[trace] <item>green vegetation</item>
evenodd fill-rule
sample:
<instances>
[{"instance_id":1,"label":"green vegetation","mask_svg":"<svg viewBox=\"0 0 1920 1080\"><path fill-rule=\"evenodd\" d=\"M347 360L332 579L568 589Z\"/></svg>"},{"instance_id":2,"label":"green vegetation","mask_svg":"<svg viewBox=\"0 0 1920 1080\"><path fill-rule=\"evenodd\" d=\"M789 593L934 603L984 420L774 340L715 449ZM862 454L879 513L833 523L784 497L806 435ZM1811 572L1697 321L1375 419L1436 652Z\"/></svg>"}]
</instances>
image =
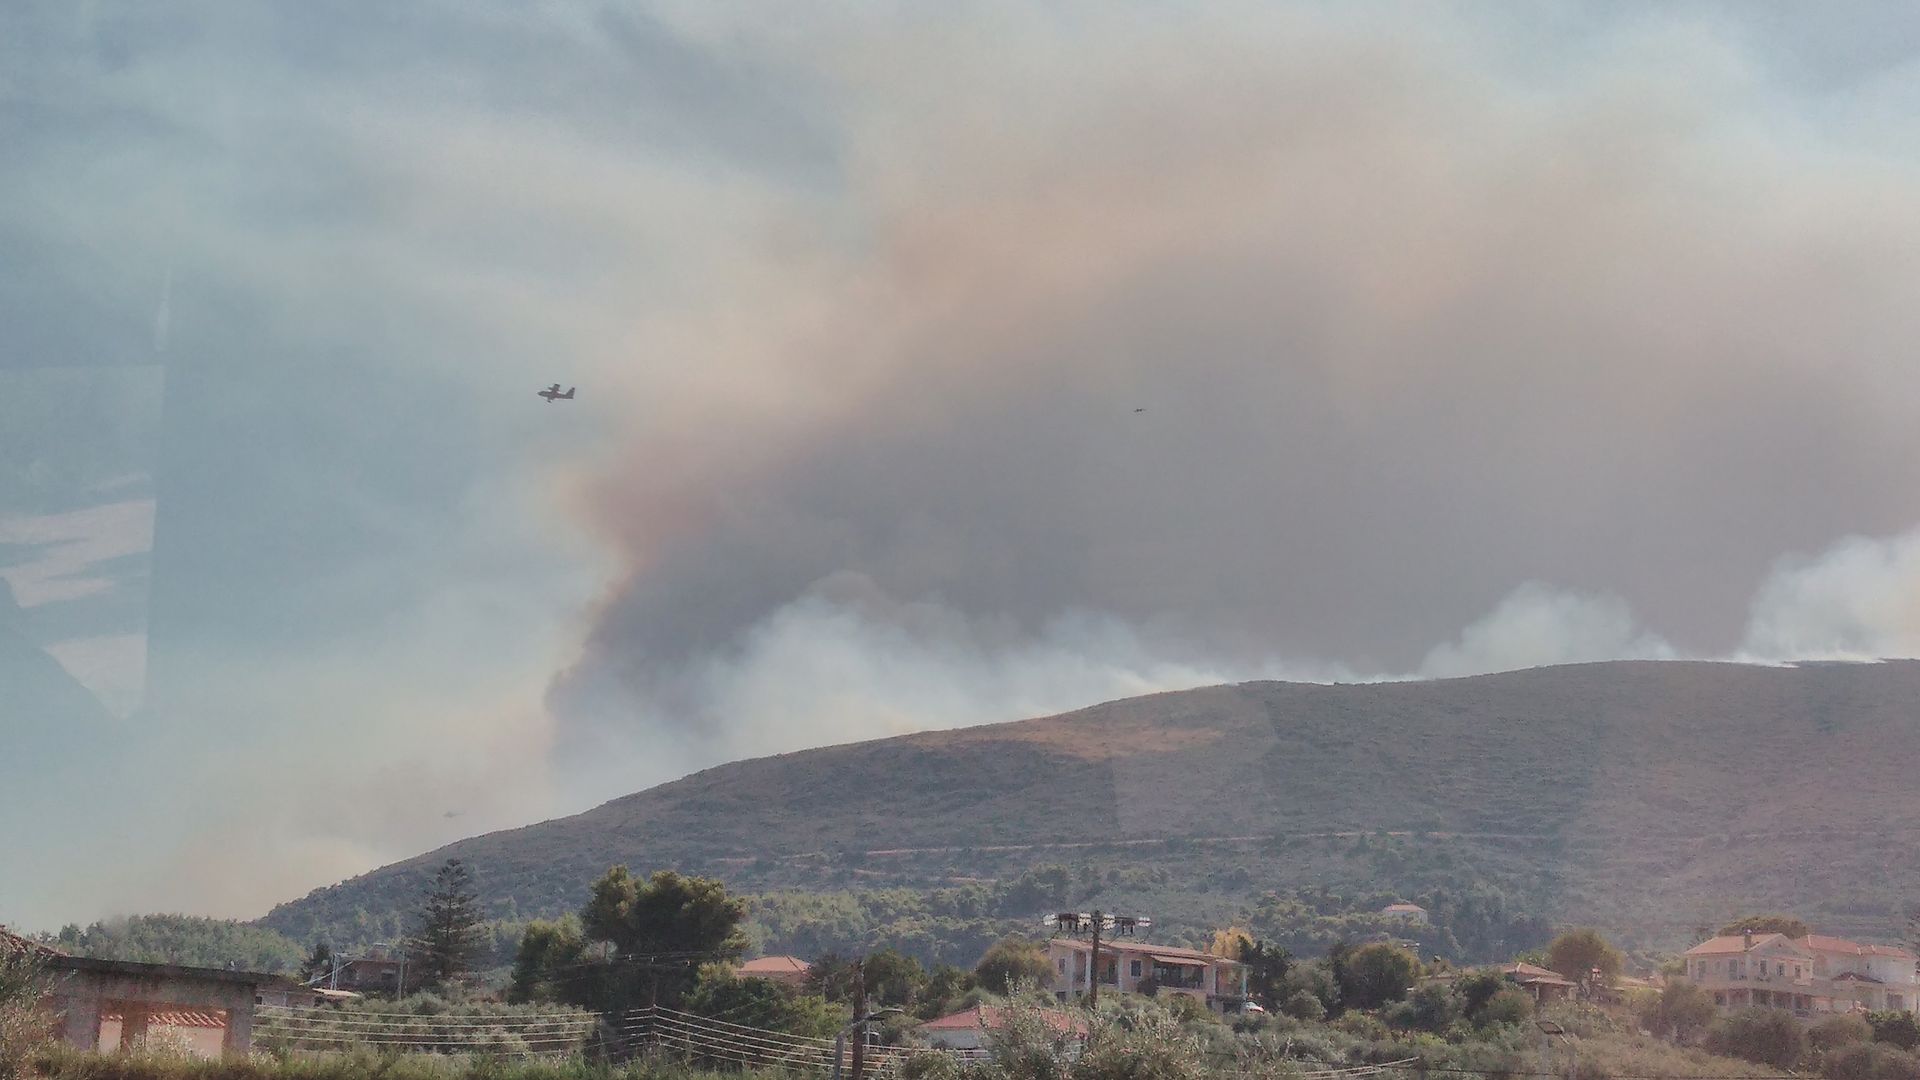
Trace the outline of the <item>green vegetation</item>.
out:
<instances>
[{"instance_id":1,"label":"green vegetation","mask_svg":"<svg viewBox=\"0 0 1920 1080\"><path fill-rule=\"evenodd\" d=\"M1252 683L1116 702L1065 716L827 748L722 766L569 817L469 840L281 905L261 923L306 944L323 937L339 949L405 934L405 916L444 859L458 856L474 868L486 919L507 927L566 914L611 861L714 878L736 895L761 897L753 937L762 947L809 956L892 944L925 963L971 964L992 941L1030 925L1048 904L935 914L938 925L889 912L879 897L900 890L924 899L1067 863L1076 900L1150 913L1169 943L1194 943L1233 921L1297 955L1319 955L1339 936L1359 941L1400 931L1372 923L1360 898L1409 899L1433 911L1438 929L1404 934L1453 960L1498 960L1544 944L1549 924L1598 926L1631 952L1677 949L1693 926L1715 927L1744 912L1798 911L1828 934L1892 941L1920 887L1920 869L1898 839L1920 825L1920 806L1886 808L1865 797L1908 783L1895 764L1920 752L1920 731L1877 703L1920 698L1920 664L1768 669L1733 665L1626 663L1555 668L1438 682L1352 686ZM1318 918L1354 918L1344 929L1274 910L1263 926L1249 918L1279 882L1318 882L1354 901ZM1718 765L1728 744L1797 764L1790 789L1759 790ZM1803 809L1793 831L1765 837L1724 835L1726 821L1761 820L1766 805L1784 798ZM1103 851L1065 846L1112 833L1116 797L1126 801L1126 836ZM1794 870L1818 862L1847 872L1810 877ZM838 897L805 912L798 896ZM1884 748L1865 764L1848 746Z\"/></svg>"},{"instance_id":2,"label":"green vegetation","mask_svg":"<svg viewBox=\"0 0 1920 1080\"><path fill-rule=\"evenodd\" d=\"M8 948L5 940L0 938L0 1080L13 1080L44 1041L47 1033L45 1018L34 1009L44 984L38 964L30 954Z\"/></svg>"},{"instance_id":3,"label":"green vegetation","mask_svg":"<svg viewBox=\"0 0 1920 1080\"><path fill-rule=\"evenodd\" d=\"M1811 932L1807 923L1797 917L1776 914L1747 916L1722 926L1717 933L1724 936L1735 936L1750 932L1756 935L1779 933L1791 938L1803 938Z\"/></svg>"},{"instance_id":4,"label":"green vegetation","mask_svg":"<svg viewBox=\"0 0 1920 1080\"><path fill-rule=\"evenodd\" d=\"M227 920L172 914L138 916L94 923L84 928L69 924L46 942L69 954L131 961L222 968L232 965L247 970L275 973L298 971L305 952L298 943L273 930Z\"/></svg>"},{"instance_id":5,"label":"green vegetation","mask_svg":"<svg viewBox=\"0 0 1920 1080\"><path fill-rule=\"evenodd\" d=\"M1016 992L1021 985L1037 985L1043 983L1051 974L1045 951L1030 941L1009 937L994 944L981 958L974 970L975 977L981 986L995 993L1004 995Z\"/></svg>"},{"instance_id":6,"label":"green vegetation","mask_svg":"<svg viewBox=\"0 0 1920 1080\"><path fill-rule=\"evenodd\" d=\"M1375 943L1360 947L1346 957L1337 977L1342 1002L1349 1008L1374 1009L1404 999L1419 973L1419 962L1407 949L1389 943Z\"/></svg>"},{"instance_id":7,"label":"green vegetation","mask_svg":"<svg viewBox=\"0 0 1920 1080\"><path fill-rule=\"evenodd\" d=\"M1730 1057L1737 1057L1784 1070L1793 1069L1806 1053L1806 1037L1800 1025L1790 1012L1773 1009L1751 1008L1734 1012L1715 1021L1708 1030L1706 1045L1713 1052Z\"/></svg>"},{"instance_id":8,"label":"green vegetation","mask_svg":"<svg viewBox=\"0 0 1920 1080\"><path fill-rule=\"evenodd\" d=\"M1586 927L1565 932L1554 939L1547 948L1545 966L1573 981L1583 983L1590 980L1593 972L1597 970L1603 980L1610 981L1620 973L1624 957L1597 931Z\"/></svg>"},{"instance_id":9,"label":"green vegetation","mask_svg":"<svg viewBox=\"0 0 1920 1080\"><path fill-rule=\"evenodd\" d=\"M407 942L408 953L421 987L430 990L459 983L468 977L482 951L485 933L482 927L470 871L459 859L450 859L441 867L421 904L418 930Z\"/></svg>"},{"instance_id":10,"label":"green vegetation","mask_svg":"<svg viewBox=\"0 0 1920 1080\"><path fill-rule=\"evenodd\" d=\"M577 919L529 923L514 961L509 999L515 1001L559 1001L611 1013L642 1004L678 1004L694 986L702 965L736 961L748 945L741 928L747 910L745 902L728 894L720 882L661 870L642 882L622 866L615 866L594 883Z\"/></svg>"}]
</instances>

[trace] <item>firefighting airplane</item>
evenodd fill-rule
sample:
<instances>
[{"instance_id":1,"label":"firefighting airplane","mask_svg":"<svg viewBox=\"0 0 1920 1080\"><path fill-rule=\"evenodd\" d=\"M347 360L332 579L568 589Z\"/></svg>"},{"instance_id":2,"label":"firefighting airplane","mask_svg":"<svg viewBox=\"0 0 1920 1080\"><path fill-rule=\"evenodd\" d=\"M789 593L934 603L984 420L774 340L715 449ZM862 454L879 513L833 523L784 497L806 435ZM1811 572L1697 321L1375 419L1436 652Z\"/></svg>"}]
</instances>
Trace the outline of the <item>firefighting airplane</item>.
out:
<instances>
[{"instance_id":1,"label":"firefighting airplane","mask_svg":"<svg viewBox=\"0 0 1920 1080\"><path fill-rule=\"evenodd\" d=\"M569 387L564 393L560 391L560 386L557 382L548 388L538 392L537 396L544 398L549 403L559 400L574 400L576 387Z\"/></svg>"}]
</instances>

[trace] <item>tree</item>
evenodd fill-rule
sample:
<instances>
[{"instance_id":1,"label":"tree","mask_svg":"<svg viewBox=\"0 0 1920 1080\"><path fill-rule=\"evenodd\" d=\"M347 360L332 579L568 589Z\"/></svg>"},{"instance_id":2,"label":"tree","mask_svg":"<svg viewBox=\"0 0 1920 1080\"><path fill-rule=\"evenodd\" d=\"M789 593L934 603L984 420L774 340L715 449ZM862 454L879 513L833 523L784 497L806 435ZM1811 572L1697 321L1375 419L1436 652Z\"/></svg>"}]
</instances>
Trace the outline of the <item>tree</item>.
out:
<instances>
[{"instance_id":1,"label":"tree","mask_svg":"<svg viewBox=\"0 0 1920 1080\"><path fill-rule=\"evenodd\" d=\"M1371 1009L1405 998L1412 984L1419 975L1418 960L1407 950L1391 943L1377 942L1360 947L1345 958L1340 985L1342 1001L1349 1007Z\"/></svg>"},{"instance_id":2,"label":"tree","mask_svg":"<svg viewBox=\"0 0 1920 1080\"><path fill-rule=\"evenodd\" d=\"M919 1007L914 1012L922 1021L935 1019L966 1007L963 999L976 989L976 979L971 971L949 964L940 964L933 969L927 980Z\"/></svg>"},{"instance_id":3,"label":"tree","mask_svg":"<svg viewBox=\"0 0 1920 1080\"><path fill-rule=\"evenodd\" d=\"M582 984L593 977L587 959L587 945L577 920L569 916L558 921L532 920L524 929L514 960L507 996L509 1002L564 1001L586 1004L588 996L584 993Z\"/></svg>"},{"instance_id":4,"label":"tree","mask_svg":"<svg viewBox=\"0 0 1920 1080\"><path fill-rule=\"evenodd\" d=\"M809 991L831 1002L849 1002L853 999L858 976L854 959L836 952L829 952L821 955L810 964L806 980Z\"/></svg>"},{"instance_id":5,"label":"tree","mask_svg":"<svg viewBox=\"0 0 1920 1080\"><path fill-rule=\"evenodd\" d=\"M1328 977L1327 993L1320 994L1327 1016L1338 1017L1348 1005L1343 996L1348 964L1355 948L1344 936L1332 943L1324 960L1324 969Z\"/></svg>"},{"instance_id":6,"label":"tree","mask_svg":"<svg viewBox=\"0 0 1920 1080\"><path fill-rule=\"evenodd\" d=\"M1908 948L1916 952L1920 952L1920 903L1910 904L1906 911L1904 928L1905 934L1905 942Z\"/></svg>"},{"instance_id":7,"label":"tree","mask_svg":"<svg viewBox=\"0 0 1920 1080\"><path fill-rule=\"evenodd\" d=\"M1228 959L1239 959L1254 942L1253 936L1245 929L1238 927L1231 927L1218 930L1213 934L1207 950L1210 954Z\"/></svg>"},{"instance_id":8,"label":"tree","mask_svg":"<svg viewBox=\"0 0 1920 1080\"><path fill-rule=\"evenodd\" d=\"M311 982L330 976L334 968L334 957L329 943L323 939L316 939L307 957L302 964L300 974L304 981Z\"/></svg>"},{"instance_id":9,"label":"tree","mask_svg":"<svg viewBox=\"0 0 1920 1080\"><path fill-rule=\"evenodd\" d=\"M862 962L870 1005L878 1007L897 1007L910 1010L919 1000L927 985L927 973L918 960L890 948L883 948L867 955Z\"/></svg>"},{"instance_id":10,"label":"tree","mask_svg":"<svg viewBox=\"0 0 1920 1080\"><path fill-rule=\"evenodd\" d=\"M588 939L611 943L618 957L633 961L707 961L738 960L749 943L739 928L748 913L745 901L729 896L719 880L684 876L671 871L659 871L643 882L622 866L615 866L594 883L579 918Z\"/></svg>"},{"instance_id":11,"label":"tree","mask_svg":"<svg viewBox=\"0 0 1920 1080\"><path fill-rule=\"evenodd\" d=\"M1278 1008L1281 989L1285 984L1293 962L1292 954L1285 949L1262 941L1243 939L1240 943L1239 960L1247 965L1249 995L1270 1012Z\"/></svg>"},{"instance_id":12,"label":"tree","mask_svg":"<svg viewBox=\"0 0 1920 1080\"><path fill-rule=\"evenodd\" d=\"M1649 1030L1662 1037L1684 1042L1693 1040L1710 1025L1718 1012L1711 996L1696 984L1680 980L1669 980L1661 990L1642 1019Z\"/></svg>"},{"instance_id":13,"label":"tree","mask_svg":"<svg viewBox=\"0 0 1920 1080\"><path fill-rule=\"evenodd\" d=\"M470 974L486 936L470 871L462 860L451 858L438 869L418 912L416 933L406 944L417 984L424 989L457 983Z\"/></svg>"},{"instance_id":14,"label":"tree","mask_svg":"<svg viewBox=\"0 0 1920 1080\"><path fill-rule=\"evenodd\" d=\"M700 969L692 989L684 999L683 1006L686 1011L702 1016L722 1018L731 1023L779 1031L812 1038L831 1037L847 1018L846 1012L816 996L798 994L767 979L734 977L732 966L725 964L709 964Z\"/></svg>"},{"instance_id":15,"label":"tree","mask_svg":"<svg viewBox=\"0 0 1920 1080\"><path fill-rule=\"evenodd\" d=\"M748 912L744 901L728 895L721 882L663 871L642 882L621 866L615 866L595 882L577 920L530 924L516 953L511 993L523 1001L548 997L602 1011L613 1011L641 1003L675 1005L694 986L699 964L736 962L748 944L739 927Z\"/></svg>"},{"instance_id":16,"label":"tree","mask_svg":"<svg viewBox=\"0 0 1920 1080\"><path fill-rule=\"evenodd\" d=\"M1786 1010L1751 1008L1729 1014L1714 1023L1708 1032L1707 1047L1713 1052L1783 1069L1792 1069L1805 1053L1805 1037L1797 1020Z\"/></svg>"},{"instance_id":17,"label":"tree","mask_svg":"<svg viewBox=\"0 0 1920 1080\"><path fill-rule=\"evenodd\" d=\"M981 986L997 994L1010 994L1019 984L1043 985L1052 971L1045 951L1035 943L1018 937L1007 937L990 947L975 967L975 975Z\"/></svg>"},{"instance_id":18,"label":"tree","mask_svg":"<svg viewBox=\"0 0 1920 1080\"><path fill-rule=\"evenodd\" d=\"M1757 936L1778 933L1794 939L1807 937L1811 930L1803 920L1789 915L1774 914L1770 915L1751 915L1736 920L1720 928L1718 933L1723 936L1739 936L1749 932Z\"/></svg>"},{"instance_id":19,"label":"tree","mask_svg":"<svg viewBox=\"0 0 1920 1080\"><path fill-rule=\"evenodd\" d=\"M1599 969L1602 979L1609 982L1619 973L1622 963L1622 955L1595 930L1583 928L1568 931L1556 937L1548 947L1545 966L1571 980L1584 983L1591 977L1592 969Z\"/></svg>"},{"instance_id":20,"label":"tree","mask_svg":"<svg viewBox=\"0 0 1920 1080\"><path fill-rule=\"evenodd\" d=\"M1470 1019L1476 1019L1483 1008L1500 992L1509 988L1510 984L1503 974L1492 969L1469 973L1461 977L1456 985L1461 997L1464 1014Z\"/></svg>"}]
</instances>

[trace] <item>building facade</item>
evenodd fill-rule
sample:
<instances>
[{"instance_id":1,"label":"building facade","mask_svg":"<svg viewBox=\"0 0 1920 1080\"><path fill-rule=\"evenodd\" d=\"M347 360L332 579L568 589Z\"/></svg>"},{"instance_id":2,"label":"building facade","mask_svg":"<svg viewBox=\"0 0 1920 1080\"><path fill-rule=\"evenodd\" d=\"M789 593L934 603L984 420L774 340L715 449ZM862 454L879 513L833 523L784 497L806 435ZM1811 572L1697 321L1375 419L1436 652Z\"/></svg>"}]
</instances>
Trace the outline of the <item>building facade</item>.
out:
<instances>
[{"instance_id":1,"label":"building facade","mask_svg":"<svg viewBox=\"0 0 1920 1080\"><path fill-rule=\"evenodd\" d=\"M1230 1011L1243 1005L1247 997L1247 965L1200 951L1123 939L1101 944L1099 988L1103 992L1177 994L1193 998L1215 1011ZM1048 942L1048 959L1052 971L1049 988L1059 1001L1075 1000L1092 988L1091 947L1087 941L1059 937Z\"/></svg>"},{"instance_id":2,"label":"building facade","mask_svg":"<svg viewBox=\"0 0 1920 1080\"><path fill-rule=\"evenodd\" d=\"M1763 1007L1785 1009L1803 1017L1832 1013L1879 1011L1920 1012L1920 960L1909 950L1891 946L1867 945L1818 934L1796 939L1778 933L1717 936L1685 952L1686 978L1712 995L1716 1005L1728 1009Z\"/></svg>"}]
</instances>

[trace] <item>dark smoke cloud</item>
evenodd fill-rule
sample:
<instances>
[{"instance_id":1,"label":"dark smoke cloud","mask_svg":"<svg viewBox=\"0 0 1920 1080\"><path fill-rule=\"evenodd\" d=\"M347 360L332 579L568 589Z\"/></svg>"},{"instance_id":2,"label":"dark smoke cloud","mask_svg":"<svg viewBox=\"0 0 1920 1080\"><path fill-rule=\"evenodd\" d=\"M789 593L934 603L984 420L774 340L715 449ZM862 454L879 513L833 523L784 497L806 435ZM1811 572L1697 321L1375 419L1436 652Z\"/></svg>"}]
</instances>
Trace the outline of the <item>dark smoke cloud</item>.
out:
<instances>
[{"instance_id":1,"label":"dark smoke cloud","mask_svg":"<svg viewBox=\"0 0 1920 1080\"><path fill-rule=\"evenodd\" d=\"M711 381L664 407L596 486L593 517L628 567L599 610L585 653L549 696L578 749L633 729L688 737L756 728L710 674L775 661L760 645L799 614L952 657L956 671L1004 670L981 657L1060 652L1059 619L1084 615L1126 629L1124 657L1229 675L1274 670L1460 673L1499 633L1443 643L1510 596L1553 639L1552 589L1571 590L1576 652L1721 655L1742 644L1749 599L1783 552L1819 550L1843 533L1896 533L1919 518L1915 428L1888 396L1912 393L1919 225L1911 158L1872 153L1913 132L1840 92L1818 103L1856 126L1834 137L1758 56L1710 23L1628 20L1543 66L1518 62L1491 28L1377 23L1293 10L1163 27L1085 13L1056 20L1007 15L986 31L859 27L860 45L784 44L847 65L849 203L806 211L855 223L779 250L783 273L745 275L712 328ZM965 626L966 649L914 622L916 610ZM802 656L754 677L810 685ZM834 712L797 689L788 722Z\"/></svg>"}]
</instances>

